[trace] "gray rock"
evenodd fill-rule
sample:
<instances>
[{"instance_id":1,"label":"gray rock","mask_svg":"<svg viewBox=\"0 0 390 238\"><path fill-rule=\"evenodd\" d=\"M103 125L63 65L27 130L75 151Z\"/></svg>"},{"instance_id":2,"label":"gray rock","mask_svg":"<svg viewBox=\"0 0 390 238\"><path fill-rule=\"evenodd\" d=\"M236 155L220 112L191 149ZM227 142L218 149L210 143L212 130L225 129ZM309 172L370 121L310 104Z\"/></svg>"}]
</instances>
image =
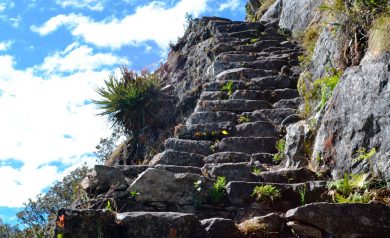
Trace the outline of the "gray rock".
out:
<instances>
[{"instance_id":1,"label":"gray rock","mask_svg":"<svg viewBox=\"0 0 390 238\"><path fill-rule=\"evenodd\" d=\"M212 143L208 141L185 140L184 140L185 139L168 138L165 143L166 149L168 149L185 152L189 153L193 153L203 155L207 155L212 153L211 147Z\"/></svg>"},{"instance_id":2,"label":"gray rock","mask_svg":"<svg viewBox=\"0 0 390 238\"><path fill-rule=\"evenodd\" d=\"M215 153L206 157L204 160L205 163L210 163L208 164L217 163L233 163L246 162L250 162L251 160L251 156L247 154L238 152L218 152L220 153Z\"/></svg>"},{"instance_id":3,"label":"gray rock","mask_svg":"<svg viewBox=\"0 0 390 238\"><path fill-rule=\"evenodd\" d=\"M272 105L268 102L261 100L199 100L198 104L195 110L200 111L219 111L242 112L248 112L263 109L268 109L272 108Z\"/></svg>"},{"instance_id":4,"label":"gray rock","mask_svg":"<svg viewBox=\"0 0 390 238\"><path fill-rule=\"evenodd\" d=\"M238 226L241 231L242 232L249 237L270 237L266 234L269 233L278 233L282 231L284 220L281 216L275 213L271 213L265 216L257 216L243 222L238 225ZM255 236L258 235L260 236Z\"/></svg>"},{"instance_id":5,"label":"gray rock","mask_svg":"<svg viewBox=\"0 0 390 238\"><path fill-rule=\"evenodd\" d=\"M320 167L331 170L333 177L342 177L344 172L351 173L360 173L369 172L376 176L389 180L390 178L390 140L390 88L388 82L390 78L390 53L388 52L376 58L370 55L366 55L359 66L348 68L340 80L340 82L336 87L332 98L322 120L321 125L316 137L311 163L316 168ZM376 153L369 159L355 160L358 156L357 150L362 149L370 150L376 148ZM320 161L316 160L319 154Z\"/></svg>"},{"instance_id":6,"label":"gray rock","mask_svg":"<svg viewBox=\"0 0 390 238\"><path fill-rule=\"evenodd\" d=\"M312 74L313 79L318 79L326 75L326 68L330 67L338 68L340 65L340 60L343 55L343 51L342 51L344 44L344 37L341 31L336 31L336 35L332 32L325 26L322 31L316 44L309 69Z\"/></svg>"},{"instance_id":7,"label":"gray rock","mask_svg":"<svg viewBox=\"0 0 390 238\"><path fill-rule=\"evenodd\" d=\"M197 167L187 166L183 166L169 165L157 164L159 165L155 165L154 168L162 170L164 170L175 173L184 173L201 174L201 168Z\"/></svg>"},{"instance_id":8,"label":"gray rock","mask_svg":"<svg viewBox=\"0 0 390 238\"><path fill-rule=\"evenodd\" d=\"M186 123L188 126L188 124L192 124L213 123L217 121L220 122L237 122L238 118L236 114L231 112L221 111L217 112L194 112L189 118Z\"/></svg>"},{"instance_id":9,"label":"gray rock","mask_svg":"<svg viewBox=\"0 0 390 238\"><path fill-rule=\"evenodd\" d=\"M117 219L122 228L122 237L152 238L201 238L205 235L200 223L194 215L190 214L167 212L130 212L126 213L117 213Z\"/></svg>"},{"instance_id":10,"label":"gray rock","mask_svg":"<svg viewBox=\"0 0 390 238\"><path fill-rule=\"evenodd\" d=\"M315 15L320 13L316 9L322 4L323 0L304 0L306 1L298 0L283 0L283 5L279 23L279 27L290 30L292 33L296 33L305 31L315 16Z\"/></svg>"},{"instance_id":11,"label":"gray rock","mask_svg":"<svg viewBox=\"0 0 390 238\"><path fill-rule=\"evenodd\" d=\"M89 193L101 193L106 192L111 189L118 190L125 190L128 186L125 176L122 173L120 169L113 167L106 166L102 165L95 165L94 169L87 176L81 183L82 188Z\"/></svg>"},{"instance_id":12,"label":"gray rock","mask_svg":"<svg viewBox=\"0 0 390 238\"><path fill-rule=\"evenodd\" d=\"M259 181L265 182L276 183L300 183L304 182L317 180L317 178L316 173L306 168L301 168L299 169L290 169L274 171L268 171L262 172L258 175Z\"/></svg>"},{"instance_id":13,"label":"gray rock","mask_svg":"<svg viewBox=\"0 0 390 238\"><path fill-rule=\"evenodd\" d=\"M308 152L309 147L314 139L314 136L311 131L310 127L306 121L302 120L294 124L289 125L286 130L287 131L286 136L285 150L284 151L286 158L282 163L285 168L292 168L294 169L304 167L307 163L307 159L311 156Z\"/></svg>"},{"instance_id":14,"label":"gray rock","mask_svg":"<svg viewBox=\"0 0 390 238\"><path fill-rule=\"evenodd\" d=\"M390 236L390 220L388 219L390 216L390 207L379 204L342 204L320 203L313 203L315 204L310 204L290 210L286 214L286 218L290 220L297 221L316 227L331 234L336 237L344 238L357 237L367 237L384 238Z\"/></svg>"},{"instance_id":15,"label":"gray rock","mask_svg":"<svg viewBox=\"0 0 390 238\"><path fill-rule=\"evenodd\" d=\"M237 125L236 128L235 133L233 133L233 136L244 136L263 137L277 137L279 134L275 127L273 123L267 122L248 122Z\"/></svg>"},{"instance_id":16,"label":"gray rock","mask_svg":"<svg viewBox=\"0 0 390 238\"><path fill-rule=\"evenodd\" d=\"M265 22L271 22L277 20L279 20L282 12L283 2L283 0L276 0L269 8L260 19L260 21Z\"/></svg>"},{"instance_id":17,"label":"gray rock","mask_svg":"<svg viewBox=\"0 0 390 238\"><path fill-rule=\"evenodd\" d=\"M287 223L287 226L291 227L291 228L296 234L301 235L307 237L318 238L323 238L321 230L318 229L314 227L303 224L301 224L295 221L291 221Z\"/></svg>"},{"instance_id":18,"label":"gray rock","mask_svg":"<svg viewBox=\"0 0 390 238\"><path fill-rule=\"evenodd\" d=\"M194 182L201 181L204 185L206 181L204 177L195 174L179 173L173 173L165 170L153 169L149 169L144 172L132 183L128 189L128 191L136 191L140 194L135 197L135 199L140 202L166 202L184 205L194 204L194 198L196 195L201 196L207 196L204 194L200 194L194 187Z\"/></svg>"},{"instance_id":19,"label":"gray rock","mask_svg":"<svg viewBox=\"0 0 390 238\"><path fill-rule=\"evenodd\" d=\"M260 166L256 166L249 163L224 163L222 164L207 164L202 168L203 174L206 174L212 178L216 179L216 178L220 176L225 177L227 181L253 181L253 176L252 171L255 167L261 170L265 169Z\"/></svg>"},{"instance_id":20,"label":"gray rock","mask_svg":"<svg viewBox=\"0 0 390 238\"><path fill-rule=\"evenodd\" d=\"M222 152L223 151L240 152L248 154L263 153L275 153L276 151L275 145L277 140L277 137L229 137L221 140L218 144L218 151Z\"/></svg>"},{"instance_id":21,"label":"gray rock","mask_svg":"<svg viewBox=\"0 0 390 238\"><path fill-rule=\"evenodd\" d=\"M198 154L181 152L176 151L172 150L165 150L165 151L154 156L152 160L150 161L149 165L163 164L170 165L187 166L202 167L204 164L203 160L204 156Z\"/></svg>"},{"instance_id":22,"label":"gray rock","mask_svg":"<svg viewBox=\"0 0 390 238\"><path fill-rule=\"evenodd\" d=\"M237 227L233 221L229 219L217 218L210 218L212 219L207 219L200 221L204 230L206 231L206 238L238 238L242 237L240 234L240 232Z\"/></svg>"}]
</instances>

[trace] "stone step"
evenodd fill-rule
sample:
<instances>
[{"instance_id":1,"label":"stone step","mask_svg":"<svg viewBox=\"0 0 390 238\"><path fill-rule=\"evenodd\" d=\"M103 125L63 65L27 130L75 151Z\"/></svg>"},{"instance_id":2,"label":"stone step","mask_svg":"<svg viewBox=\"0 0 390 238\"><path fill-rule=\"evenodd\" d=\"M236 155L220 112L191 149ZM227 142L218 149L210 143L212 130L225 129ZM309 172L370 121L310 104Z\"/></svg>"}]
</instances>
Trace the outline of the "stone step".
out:
<instances>
[{"instance_id":1,"label":"stone step","mask_svg":"<svg viewBox=\"0 0 390 238\"><path fill-rule=\"evenodd\" d=\"M228 93L220 91L203 91L200 96L200 100L224 100L229 98L229 97Z\"/></svg>"},{"instance_id":2,"label":"stone step","mask_svg":"<svg viewBox=\"0 0 390 238\"><path fill-rule=\"evenodd\" d=\"M237 99L256 100L265 100L269 102L274 103L283 99L293 99L300 96L299 95L298 90L285 88L286 89L266 90L262 91L254 90L238 90L233 93L230 98L233 99Z\"/></svg>"},{"instance_id":3,"label":"stone step","mask_svg":"<svg viewBox=\"0 0 390 238\"><path fill-rule=\"evenodd\" d=\"M266 49L270 47L279 47L280 45L280 41L278 40L264 40L264 39L260 37L257 42L251 44L243 45L238 45L236 48L237 51L247 52L260 52L265 50L263 49Z\"/></svg>"},{"instance_id":4,"label":"stone step","mask_svg":"<svg viewBox=\"0 0 390 238\"><path fill-rule=\"evenodd\" d=\"M231 80L227 81L216 81L204 84L202 88L206 91L222 91L224 86L229 84L230 82L232 85L232 91L241 90L245 89L250 86L250 81L238 80Z\"/></svg>"},{"instance_id":5,"label":"stone step","mask_svg":"<svg viewBox=\"0 0 390 238\"><path fill-rule=\"evenodd\" d=\"M219 25L215 27L216 32L221 33L229 33L241 31L250 30L258 30L256 31L264 30L265 28L264 24L263 24L259 22L245 23L247 22L242 22L238 23L234 23Z\"/></svg>"},{"instance_id":6,"label":"stone step","mask_svg":"<svg viewBox=\"0 0 390 238\"><path fill-rule=\"evenodd\" d=\"M247 30L231 32L222 32L217 34L217 37L220 38L224 37L231 38L248 38L255 39L261 36L261 31L256 29L254 30Z\"/></svg>"},{"instance_id":7,"label":"stone step","mask_svg":"<svg viewBox=\"0 0 390 238\"><path fill-rule=\"evenodd\" d=\"M280 109L287 108L298 109L300 104L302 103L302 99L299 97L295 97L297 98L287 99L282 99L275 103L273 106L275 109Z\"/></svg>"},{"instance_id":8,"label":"stone step","mask_svg":"<svg viewBox=\"0 0 390 238\"><path fill-rule=\"evenodd\" d=\"M252 162L257 162L264 165L264 164L269 165L273 163L273 160L274 154L266 153L256 153L258 154L253 154L251 160L252 158Z\"/></svg>"},{"instance_id":9,"label":"stone step","mask_svg":"<svg viewBox=\"0 0 390 238\"><path fill-rule=\"evenodd\" d=\"M205 140L214 140L222 138L231 135L235 130L234 124L230 122L214 122L216 123L194 124L190 124L184 125L176 129L175 136L181 139Z\"/></svg>"},{"instance_id":10,"label":"stone step","mask_svg":"<svg viewBox=\"0 0 390 238\"><path fill-rule=\"evenodd\" d=\"M296 112L296 110L291 108L282 108L280 109L268 109L258 110L251 113L251 116L258 118L266 118L278 125L281 125L284 120L289 117L295 114Z\"/></svg>"},{"instance_id":11,"label":"stone step","mask_svg":"<svg viewBox=\"0 0 390 238\"><path fill-rule=\"evenodd\" d=\"M252 156L249 154L242 153L238 152L219 152L210 155L204 158L204 162L208 164L211 164L216 163L214 164L230 163L251 162Z\"/></svg>"},{"instance_id":12,"label":"stone step","mask_svg":"<svg viewBox=\"0 0 390 238\"><path fill-rule=\"evenodd\" d=\"M170 138L166 140L165 145L166 149L169 149L181 152L193 153L203 155L207 155L212 154L212 147L213 143L208 141L202 141L190 140L174 138Z\"/></svg>"},{"instance_id":13,"label":"stone step","mask_svg":"<svg viewBox=\"0 0 390 238\"><path fill-rule=\"evenodd\" d=\"M318 177L315 172L312 171L306 168L301 168L297 169L293 169L274 171L266 171L259 173L261 174L256 175L258 181L262 182L277 183L301 183L309 181L313 181L318 180Z\"/></svg>"},{"instance_id":14,"label":"stone step","mask_svg":"<svg viewBox=\"0 0 390 238\"><path fill-rule=\"evenodd\" d=\"M149 165L155 165L159 164L168 165L185 166L202 167L204 164L204 156L202 155L192 153L180 152L172 150L165 150L165 151L154 156L152 160L150 161Z\"/></svg>"},{"instance_id":15,"label":"stone step","mask_svg":"<svg viewBox=\"0 0 390 238\"><path fill-rule=\"evenodd\" d=\"M278 137L279 135L279 131L278 131L273 123L265 121L260 121L256 122L247 122L240 124L236 126L234 132L233 130L231 134L232 136L241 137L251 137L249 136L256 137Z\"/></svg>"},{"instance_id":16,"label":"stone step","mask_svg":"<svg viewBox=\"0 0 390 238\"><path fill-rule=\"evenodd\" d=\"M286 211L297 206L307 203L323 201L326 201L326 198L323 198L323 194L327 191L326 182L324 181L311 181L304 183L298 183L290 184L278 183L256 182L232 181L227 184L226 189L228 198L231 203L237 206L245 207L251 204L257 204L264 209L268 207L270 209L274 211ZM257 200L256 195L252 195L255 187L258 186L264 186L266 185L270 185L276 188L280 191L280 198L276 198L272 201L264 197Z\"/></svg>"},{"instance_id":17,"label":"stone step","mask_svg":"<svg viewBox=\"0 0 390 238\"><path fill-rule=\"evenodd\" d=\"M252 78L251 80L251 84L249 85L248 89L257 90L271 89L296 88L296 86L293 81L289 77L281 75L276 75L272 76L268 76Z\"/></svg>"},{"instance_id":18,"label":"stone step","mask_svg":"<svg viewBox=\"0 0 390 238\"><path fill-rule=\"evenodd\" d=\"M245 162L238 162L240 163L235 163L209 164L205 164L202 169L202 173L206 176L212 179L216 179L218 177L225 177L227 181L255 181L256 178L252 171L256 169L261 171L266 170L260 164L256 165L251 163Z\"/></svg>"},{"instance_id":19,"label":"stone step","mask_svg":"<svg viewBox=\"0 0 390 238\"><path fill-rule=\"evenodd\" d=\"M216 80L224 81L235 80L248 80L254 78L278 75L278 71L270 70L255 69L249 68L233 68L235 69L231 69L223 71L217 75L215 77Z\"/></svg>"},{"instance_id":20,"label":"stone step","mask_svg":"<svg viewBox=\"0 0 390 238\"><path fill-rule=\"evenodd\" d=\"M230 152L240 152L249 154L264 153L277 153L275 146L278 139L277 137L229 137L221 140L218 144L217 148L217 152L229 151Z\"/></svg>"},{"instance_id":21,"label":"stone step","mask_svg":"<svg viewBox=\"0 0 390 238\"><path fill-rule=\"evenodd\" d=\"M228 122L235 123L239 120L237 114L230 112L224 111L220 111L218 112L195 112L190 116L186 122L186 125L197 124L201 124L219 122Z\"/></svg>"},{"instance_id":22,"label":"stone step","mask_svg":"<svg viewBox=\"0 0 390 238\"><path fill-rule=\"evenodd\" d=\"M216 57L214 61L216 62L225 64L233 62L243 62L241 63L248 62L252 62L256 60L260 57L264 57L264 54L254 53L249 54L246 52L233 51L230 51L222 53Z\"/></svg>"},{"instance_id":23,"label":"stone step","mask_svg":"<svg viewBox=\"0 0 390 238\"><path fill-rule=\"evenodd\" d=\"M227 111L239 113L240 112L248 112L257 110L262 109L271 109L272 105L268 102L260 100L199 100L197 106L195 110L200 112L201 111Z\"/></svg>"},{"instance_id":24,"label":"stone step","mask_svg":"<svg viewBox=\"0 0 390 238\"><path fill-rule=\"evenodd\" d=\"M254 69L267 70L280 71L282 67L288 65L289 61L288 60L273 58L265 59L262 56L260 60L258 60L247 62L229 62L227 63L216 61L213 64L214 74L217 75L224 71L237 68L249 68Z\"/></svg>"}]
</instances>

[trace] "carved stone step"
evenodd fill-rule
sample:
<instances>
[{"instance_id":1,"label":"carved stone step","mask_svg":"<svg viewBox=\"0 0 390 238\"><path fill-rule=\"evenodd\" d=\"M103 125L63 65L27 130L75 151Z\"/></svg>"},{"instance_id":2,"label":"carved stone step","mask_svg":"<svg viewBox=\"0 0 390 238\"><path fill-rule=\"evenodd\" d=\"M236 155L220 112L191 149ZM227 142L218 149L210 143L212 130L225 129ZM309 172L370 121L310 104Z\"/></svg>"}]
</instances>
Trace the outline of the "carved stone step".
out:
<instances>
[{"instance_id":1,"label":"carved stone step","mask_svg":"<svg viewBox=\"0 0 390 238\"><path fill-rule=\"evenodd\" d=\"M279 133L274 124L269 122L264 121L262 122L248 122L237 125L235 129L232 134L232 136L236 136L249 137L249 136L256 137L278 137Z\"/></svg>"},{"instance_id":2,"label":"carved stone step","mask_svg":"<svg viewBox=\"0 0 390 238\"><path fill-rule=\"evenodd\" d=\"M282 67L289 64L288 60L273 58L267 59L263 59L265 57L261 57L261 58L262 59L253 61L247 62L231 62L225 63L223 62L215 61L213 66L214 68L214 74L217 75L222 72L230 69L241 68L239 67L255 69L267 70L280 71Z\"/></svg>"},{"instance_id":3,"label":"carved stone step","mask_svg":"<svg viewBox=\"0 0 390 238\"><path fill-rule=\"evenodd\" d=\"M239 51L246 52L260 52L267 48L272 47L276 47L280 46L280 41L278 40L265 40L260 37L258 42L252 44L244 45L240 45L235 48Z\"/></svg>"},{"instance_id":4,"label":"carved stone step","mask_svg":"<svg viewBox=\"0 0 390 238\"><path fill-rule=\"evenodd\" d=\"M251 162L252 156L248 154L237 152L218 152L220 153L215 153L208 156L204 158L204 162L210 164L217 163L215 164L230 163L250 162Z\"/></svg>"},{"instance_id":5,"label":"carved stone step","mask_svg":"<svg viewBox=\"0 0 390 238\"><path fill-rule=\"evenodd\" d=\"M311 181L304 183L287 184L281 183L252 182L233 181L227 184L226 188L229 199L232 204L239 206L247 206L252 203L260 203L261 206L268 206L272 209L279 211L285 211L292 208L300 205L303 203L307 203L321 201L325 200L322 196L327 189L326 186L326 182L322 181ZM280 198L276 198L272 201L265 198L261 201L261 197L258 202L255 195L252 196L255 186L263 186L265 185L269 185L273 186L279 190L281 196ZM300 197L303 196L304 198Z\"/></svg>"},{"instance_id":6,"label":"carved stone step","mask_svg":"<svg viewBox=\"0 0 390 238\"><path fill-rule=\"evenodd\" d=\"M297 98L287 99L283 99L275 103L273 106L276 109L287 108L298 109L300 104L301 104L302 100L300 97L295 97Z\"/></svg>"},{"instance_id":7,"label":"carved stone step","mask_svg":"<svg viewBox=\"0 0 390 238\"><path fill-rule=\"evenodd\" d=\"M255 165L251 163L243 162L239 163L233 163L211 164L205 164L202 169L202 173L210 178L215 179L218 177L225 177L227 181L255 181L256 178L252 172L255 169L262 170L266 170L260 165Z\"/></svg>"},{"instance_id":8,"label":"carved stone step","mask_svg":"<svg viewBox=\"0 0 390 238\"><path fill-rule=\"evenodd\" d=\"M231 69L223 71L217 75L215 76L216 80L226 81L233 80L247 80L260 77L270 76L274 76L278 74L278 71L270 70L255 69L249 68L234 68L236 69Z\"/></svg>"},{"instance_id":9,"label":"carved stone step","mask_svg":"<svg viewBox=\"0 0 390 238\"><path fill-rule=\"evenodd\" d=\"M202 155L192 153L180 152L172 150L165 150L165 151L154 156L152 160L150 161L149 165L165 164L166 165L186 166L201 167L204 165L204 156Z\"/></svg>"},{"instance_id":10,"label":"carved stone step","mask_svg":"<svg viewBox=\"0 0 390 238\"><path fill-rule=\"evenodd\" d=\"M217 122L229 122L236 123L238 119L238 118L237 114L230 112L224 111L220 111L218 112L194 112L188 119L186 123L187 125L196 124L212 123Z\"/></svg>"},{"instance_id":11,"label":"carved stone step","mask_svg":"<svg viewBox=\"0 0 390 238\"><path fill-rule=\"evenodd\" d=\"M237 38L249 38L253 39L258 38L261 34L262 33L258 30L242 30L244 31L239 31L227 33L220 33L216 36L219 37Z\"/></svg>"},{"instance_id":12,"label":"carved stone step","mask_svg":"<svg viewBox=\"0 0 390 238\"><path fill-rule=\"evenodd\" d=\"M213 143L208 141L203 141L189 140L173 138L169 138L168 140L167 138L165 145L166 149L170 149L172 150L190 153L193 153L203 155L208 155L212 153L212 147Z\"/></svg>"},{"instance_id":13,"label":"carved stone step","mask_svg":"<svg viewBox=\"0 0 390 238\"><path fill-rule=\"evenodd\" d=\"M216 123L196 124L188 124L184 126L176 127L176 131L175 136L181 139L207 140L213 140L231 135L235 129L234 124L230 122L214 122Z\"/></svg>"},{"instance_id":14,"label":"carved stone step","mask_svg":"<svg viewBox=\"0 0 390 238\"><path fill-rule=\"evenodd\" d=\"M257 90L272 89L292 88L296 88L296 86L292 80L288 77L286 76L276 75L274 76L268 76L252 78L251 80L251 84L249 87L249 89Z\"/></svg>"},{"instance_id":15,"label":"carved stone step","mask_svg":"<svg viewBox=\"0 0 390 238\"><path fill-rule=\"evenodd\" d=\"M283 121L290 116L295 114L296 112L296 110L289 108L283 108L279 109L270 109L258 110L251 113L251 114L253 117L264 118L264 117L269 119L271 121L278 125L282 124Z\"/></svg>"},{"instance_id":16,"label":"carved stone step","mask_svg":"<svg viewBox=\"0 0 390 238\"><path fill-rule=\"evenodd\" d=\"M228 99L229 97L229 96L226 92L218 91L203 91L200 96L200 100L221 100Z\"/></svg>"},{"instance_id":17,"label":"carved stone step","mask_svg":"<svg viewBox=\"0 0 390 238\"><path fill-rule=\"evenodd\" d=\"M195 110L198 111L219 111L242 112L246 112L253 111L261 109L271 109L272 105L268 102L260 100L199 100L197 106Z\"/></svg>"},{"instance_id":18,"label":"carved stone step","mask_svg":"<svg viewBox=\"0 0 390 238\"><path fill-rule=\"evenodd\" d=\"M250 81L238 80L231 80L227 81L216 81L204 84L203 86L204 90L211 91L222 91L224 86L225 85L232 84L232 91L241 90L245 89L250 85Z\"/></svg>"},{"instance_id":19,"label":"carved stone step","mask_svg":"<svg viewBox=\"0 0 390 238\"><path fill-rule=\"evenodd\" d=\"M264 90L265 91L253 90L238 90L236 91L232 94L231 99L236 99L257 100L266 100L272 103L274 103L280 100L285 99L293 99L300 96L296 89L290 89L286 88L286 89Z\"/></svg>"},{"instance_id":20,"label":"carved stone step","mask_svg":"<svg viewBox=\"0 0 390 238\"><path fill-rule=\"evenodd\" d=\"M250 30L258 30L256 31L264 30L265 28L265 27L262 23L258 22L248 23L241 22L239 23L234 23L219 25L215 27L215 30L219 33L229 33L241 31Z\"/></svg>"},{"instance_id":21,"label":"carved stone step","mask_svg":"<svg viewBox=\"0 0 390 238\"><path fill-rule=\"evenodd\" d=\"M261 172L261 173L257 175L258 181L264 182L277 183L299 183L318 180L316 173L306 168L301 168L299 169L289 170L269 171Z\"/></svg>"},{"instance_id":22,"label":"carved stone step","mask_svg":"<svg viewBox=\"0 0 390 238\"><path fill-rule=\"evenodd\" d=\"M250 154L263 153L276 153L275 145L278 138L274 137L229 137L221 140L218 144L218 151L220 152L224 151L239 152Z\"/></svg>"}]
</instances>

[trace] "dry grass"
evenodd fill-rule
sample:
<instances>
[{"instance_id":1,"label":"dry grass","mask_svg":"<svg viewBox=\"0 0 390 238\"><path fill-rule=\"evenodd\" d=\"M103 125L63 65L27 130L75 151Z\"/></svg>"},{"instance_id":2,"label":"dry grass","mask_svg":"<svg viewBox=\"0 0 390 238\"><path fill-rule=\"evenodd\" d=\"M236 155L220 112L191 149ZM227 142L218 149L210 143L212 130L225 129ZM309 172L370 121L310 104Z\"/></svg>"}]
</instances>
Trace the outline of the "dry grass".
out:
<instances>
[{"instance_id":1,"label":"dry grass","mask_svg":"<svg viewBox=\"0 0 390 238\"><path fill-rule=\"evenodd\" d=\"M105 162L105 165L110 166L112 166L116 160L121 159L123 151L125 150L127 140L126 142L121 143L113 152L110 156Z\"/></svg>"},{"instance_id":2,"label":"dry grass","mask_svg":"<svg viewBox=\"0 0 390 238\"><path fill-rule=\"evenodd\" d=\"M255 15L256 15L256 19L258 20L266 13L269 8L276 0L262 0L261 3L262 1L261 5L262 4L258 10Z\"/></svg>"},{"instance_id":3,"label":"dry grass","mask_svg":"<svg viewBox=\"0 0 390 238\"><path fill-rule=\"evenodd\" d=\"M238 230L239 228L240 232L246 235L252 234L254 233L263 232L267 231L267 225L262 223L258 223L252 219L250 220L248 220L238 225Z\"/></svg>"},{"instance_id":4,"label":"dry grass","mask_svg":"<svg viewBox=\"0 0 390 238\"><path fill-rule=\"evenodd\" d=\"M373 53L374 55L378 55L385 52L390 51L390 18L389 16L385 16L377 19L374 23L372 28L370 32L369 43L369 52Z\"/></svg>"}]
</instances>

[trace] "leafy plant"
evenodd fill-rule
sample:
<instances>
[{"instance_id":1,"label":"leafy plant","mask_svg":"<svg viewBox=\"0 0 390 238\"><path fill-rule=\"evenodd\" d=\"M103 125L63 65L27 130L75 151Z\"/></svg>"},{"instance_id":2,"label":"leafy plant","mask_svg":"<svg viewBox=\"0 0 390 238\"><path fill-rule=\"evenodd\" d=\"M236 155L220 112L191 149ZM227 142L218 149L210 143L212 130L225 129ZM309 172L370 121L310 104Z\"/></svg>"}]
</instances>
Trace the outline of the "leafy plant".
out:
<instances>
[{"instance_id":1,"label":"leafy plant","mask_svg":"<svg viewBox=\"0 0 390 238\"><path fill-rule=\"evenodd\" d=\"M110 200L107 200L107 203L105 209L109 210L107 211L112 211L112 208Z\"/></svg>"},{"instance_id":2,"label":"leafy plant","mask_svg":"<svg viewBox=\"0 0 390 238\"><path fill-rule=\"evenodd\" d=\"M250 122L250 119L248 115L241 115L238 120L240 122L238 123L243 123Z\"/></svg>"},{"instance_id":3,"label":"leafy plant","mask_svg":"<svg viewBox=\"0 0 390 238\"><path fill-rule=\"evenodd\" d=\"M367 192L361 193L363 194L356 192L350 194L347 197L341 194L335 194L335 202L338 203L366 203L370 202L371 198L371 196L369 192Z\"/></svg>"},{"instance_id":4,"label":"leafy plant","mask_svg":"<svg viewBox=\"0 0 390 238\"><path fill-rule=\"evenodd\" d=\"M134 198L138 195L140 194L136 191L130 191L130 198Z\"/></svg>"},{"instance_id":5,"label":"leafy plant","mask_svg":"<svg viewBox=\"0 0 390 238\"><path fill-rule=\"evenodd\" d=\"M301 188L297 191L299 192L301 205L304 205L306 202L306 187L302 187L304 188Z\"/></svg>"},{"instance_id":6,"label":"leafy plant","mask_svg":"<svg viewBox=\"0 0 390 238\"><path fill-rule=\"evenodd\" d=\"M225 192L226 185L227 181L226 182L226 177L218 176L217 179L213 185L210 193L210 197L212 202L216 203L220 202Z\"/></svg>"},{"instance_id":7,"label":"leafy plant","mask_svg":"<svg viewBox=\"0 0 390 238\"><path fill-rule=\"evenodd\" d=\"M365 148L361 148L357 150L358 155L359 156L354 159L353 158L353 162L360 162L365 160L369 160L372 156L374 156L376 152L376 148L372 148L368 153L367 150Z\"/></svg>"},{"instance_id":8,"label":"leafy plant","mask_svg":"<svg viewBox=\"0 0 390 238\"><path fill-rule=\"evenodd\" d=\"M276 148L278 152L275 155L274 153L273 159L274 163L278 163L284 158L285 154L284 152L285 148L285 139L281 139L279 140L278 140L276 144Z\"/></svg>"},{"instance_id":9,"label":"leafy plant","mask_svg":"<svg viewBox=\"0 0 390 238\"><path fill-rule=\"evenodd\" d=\"M369 187L371 181L369 179L369 174L349 174L345 173L343 179L338 180L330 182L328 182L328 186L329 192L332 196L334 201L338 203L357 202L365 203L370 201L371 197L370 193L367 190Z\"/></svg>"},{"instance_id":10,"label":"leafy plant","mask_svg":"<svg viewBox=\"0 0 390 238\"><path fill-rule=\"evenodd\" d=\"M252 169L252 173L256 175L260 175L261 171L259 168L255 167Z\"/></svg>"},{"instance_id":11,"label":"leafy plant","mask_svg":"<svg viewBox=\"0 0 390 238\"><path fill-rule=\"evenodd\" d=\"M222 87L222 91L226 92L230 97L233 93L233 81L229 81L225 83Z\"/></svg>"},{"instance_id":12,"label":"leafy plant","mask_svg":"<svg viewBox=\"0 0 390 238\"><path fill-rule=\"evenodd\" d=\"M253 190L253 192L251 196L254 196L258 202L260 200L263 201L273 201L281 197L281 193L279 189L272 185L262 185L260 186L256 186Z\"/></svg>"},{"instance_id":13,"label":"leafy plant","mask_svg":"<svg viewBox=\"0 0 390 238\"><path fill-rule=\"evenodd\" d=\"M143 159L143 148L145 144L144 136L144 132L148 129L156 136L157 130L163 123L163 117L160 113L162 108L162 103L164 96L161 91L161 87L156 74L152 74L145 72L138 74L123 67L122 70L122 77L118 79L112 76L105 82L105 86L96 90L102 99L93 101L99 108L103 110L99 115L108 117L113 126L118 125L124 128L125 133L132 137L131 145L133 154L129 155L134 161L139 161Z\"/></svg>"}]
</instances>

